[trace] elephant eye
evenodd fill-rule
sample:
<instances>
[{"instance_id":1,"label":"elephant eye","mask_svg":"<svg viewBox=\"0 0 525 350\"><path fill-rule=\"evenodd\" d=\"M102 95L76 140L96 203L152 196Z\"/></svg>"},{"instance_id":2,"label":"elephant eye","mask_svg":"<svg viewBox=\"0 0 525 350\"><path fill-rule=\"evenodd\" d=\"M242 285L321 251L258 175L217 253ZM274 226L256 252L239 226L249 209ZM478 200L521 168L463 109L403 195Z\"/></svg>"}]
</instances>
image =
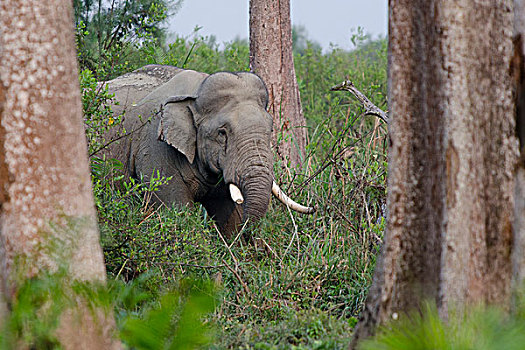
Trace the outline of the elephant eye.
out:
<instances>
[{"instance_id":1,"label":"elephant eye","mask_svg":"<svg viewBox=\"0 0 525 350\"><path fill-rule=\"evenodd\" d=\"M217 132L217 138L219 142L224 143L226 141L227 137L227 132L225 128L219 128Z\"/></svg>"}]
</instances>

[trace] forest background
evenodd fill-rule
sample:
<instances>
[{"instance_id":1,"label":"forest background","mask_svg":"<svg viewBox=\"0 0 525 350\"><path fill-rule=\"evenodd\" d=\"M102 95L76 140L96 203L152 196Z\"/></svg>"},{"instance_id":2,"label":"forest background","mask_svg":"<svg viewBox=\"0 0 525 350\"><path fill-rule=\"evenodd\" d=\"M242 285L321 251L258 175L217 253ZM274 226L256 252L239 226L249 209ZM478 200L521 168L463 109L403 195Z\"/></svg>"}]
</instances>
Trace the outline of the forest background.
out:
<instances>
[{"instance_id":1,"label":"forest background","mask_svg":"<svg viewBox=\"0 0 525 350\"><path fill-rule=\"evenodd\" d=\"M378 106L386 110L386 86L387 44L384 38L372 40L361 27L349 38L356 48L350 51L335 48L323 53L319 45L309 40L305 28L293 28L295 68L308 129L307 156L301 169L275 167L276 180L300 202L317 205L317 213L311 216L297 215L274 203L254 231L255 244L246 244L238 239L232 242L224 241L203 208L198 205L180 210L150 207L150 194L164 179L160 178L147 183L125 179L119 173L123 164L97 156L108 141L102 135L121 121L113 116L109 107L112 97L99 83L149 64L166 64L204 72L249 71L249 46L246 40L218 43L211 37L195 36L167 41L165 24L181 4L167 0L103 1L74 0L74 8L81 92L92 172L93 187L110 289L92 297L114 305L117 328L124 345L136 348L177 348L178 344L200 345L215 348L347 348L358 313L363 306L383 236L386 192L386 125L370 116L364 116L362 106L349 95L329 89L348 78ZM49 292L52 285L43 280L32 280L20 291L20 309L15 309L8 324L14 337L3 337L4 344L22 340L37 347L57 344L52 330L61 312L44 307L50 298L60 298L62 294ZM30 320L29 307L38 308L42 317L40 321Z\"/></svg>"}]
</instances>

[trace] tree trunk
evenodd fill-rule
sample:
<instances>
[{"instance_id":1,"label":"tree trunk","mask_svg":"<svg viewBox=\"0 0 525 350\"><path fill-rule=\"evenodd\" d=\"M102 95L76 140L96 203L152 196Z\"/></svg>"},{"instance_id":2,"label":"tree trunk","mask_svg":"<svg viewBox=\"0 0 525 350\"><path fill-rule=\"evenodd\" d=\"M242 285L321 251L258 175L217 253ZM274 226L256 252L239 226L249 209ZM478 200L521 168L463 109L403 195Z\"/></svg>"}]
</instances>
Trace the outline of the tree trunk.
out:
<instances>
[{"instance_id":1,"label":"tree trunk","mask_svg":"<svg viewBox=\"0 0 525 350\"><path fill-rule=\"evenodd\" d=\"M515 286L523 289L525 280L525 0L514 0L514 11L515 15L514 26L514 56L512 64L512 72L514 76L514 81L516 85L516 134L519 140L519 149L520 153L518 162L516 168L514 189L515 201L515 218L513 226L514 238L513 263L513 281Z\"/></svg>"},{"instance_id":2,"label":"tree trunk","mask_svg":"<svg viewBox=\"0 0 525 350\"><path fill-rule=\"evenodd\" d=\"M278 156L284 161L289 160L292 167L302 164L304 160L307 134L306 127L306 122L302 112L300 99L293 60L292 43L292 32L290 14L290 0L250 0L250 69L260 76L266 84L269 94L269 103L268 110L274 121L272 142L277 151Z\"/></svg>"},{"instance_id":3,"label":"tree trunk","mask_svg":"<svg viewBox=\"0 0 525 350\"><path fill-rule=\"evenodd\" d=\"M67 0L0 1L0 120L0 263L1 297L8 305L16 295L18 286L27 278L34 277L45 271L55 271L65 263L68 267L68 280L105 282L105 269L96 220L96 213L93 200L82 116L75 49L71 2ZM66 311L62 316L57 335L65 349L107 349L119 346L112 339L113 318L103 316L102 312L91 313L80 298L77 307Z\"/></svg>"},{"instance_id":4,"label":"tree trunk","mask_svg":"<svg viewBox=\"0 0 525 350\"><path fill-rule=\"evenodd\" d=\"M515 121L509 65L512 54L512 1L455 1L435 0L423 1L402 0L389 2L389 85L390 135L388 195L387 199L388 215L384 245L365 307L355 331L352 345L374 333L376 326L420 307L423 300L435 301L441 314L446 317L450 305L461 307L471 303L493 303L508 306L512 268L513 172L516 159L517 143L514 136Z\"/></svg>"}]
</instances>

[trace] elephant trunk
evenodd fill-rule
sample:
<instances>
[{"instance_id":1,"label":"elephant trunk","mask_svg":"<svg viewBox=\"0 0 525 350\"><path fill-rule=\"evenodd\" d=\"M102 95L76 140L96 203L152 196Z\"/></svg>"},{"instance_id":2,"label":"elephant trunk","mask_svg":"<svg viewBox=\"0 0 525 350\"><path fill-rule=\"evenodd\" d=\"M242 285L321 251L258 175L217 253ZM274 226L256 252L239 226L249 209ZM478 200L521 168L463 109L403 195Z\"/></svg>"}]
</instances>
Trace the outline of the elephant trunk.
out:
<instances>
[{"instance_id":1,"label":"elephant trunk","mask_svg":"<svg viewBox=\"0 0 525 350\"><path fill-rule=\"evenodd\" d=\"M230 168L224 175L226 183L233 184L239 188L241 195L237 194L235 189L230 188L231 195L238 204L242 203L243 217L243 221L249 220L253 222L258 220L266 213L270 199L273 180L271 164L271 153L267 147L265 152L263 147L254 147L261 144L256 140L253 139L245 143L246 147L240 147L238 161L234 163L238 166L234 169Z\"/></svg>"},{"instance_id":2,"label":"elephant trunk","mask_svg":"<svg viewBox=\"0 0 525 350\"><path fill-rule=\"evenodd\" d=\"M264 216L268 208L271 193L272 179L267 176L259 176L252 179L241 185L241 191L244 195L243 212L243 221L249 220L253 222L258 220L263 216Z\"/></svg>"}]
</instances>

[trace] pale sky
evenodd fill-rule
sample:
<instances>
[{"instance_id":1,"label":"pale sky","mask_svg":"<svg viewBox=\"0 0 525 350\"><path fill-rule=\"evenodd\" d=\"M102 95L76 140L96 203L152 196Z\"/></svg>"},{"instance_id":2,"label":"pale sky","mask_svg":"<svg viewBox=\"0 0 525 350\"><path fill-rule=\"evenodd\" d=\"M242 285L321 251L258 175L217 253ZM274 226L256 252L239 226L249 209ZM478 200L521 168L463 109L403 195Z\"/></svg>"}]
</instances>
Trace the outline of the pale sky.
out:
<instances>
[{"instance_id":1,"label":"pale sky","mask_svg":"<svg viewBox=\"0 0 525 350\"><path fill-rule=\"evenodd\" d=\"M331 43L343 49L350 49L352 45L350 39L353 30L360 26L374 37L381 35L386 36L387 30L387 0L291 0L291 8L292 24L305 26L309 38L321 44L324 49L328 49ZM172 17L168 28L170 32L174 32L181 36L188 37L196 26L202 27L199 33L204 36L214 34L219 43L231 41L237 37L248 38L249 34L248 23L248 6L249 0L184 0L182 7L176 15Z\"/></svg>"}]
</instances>

